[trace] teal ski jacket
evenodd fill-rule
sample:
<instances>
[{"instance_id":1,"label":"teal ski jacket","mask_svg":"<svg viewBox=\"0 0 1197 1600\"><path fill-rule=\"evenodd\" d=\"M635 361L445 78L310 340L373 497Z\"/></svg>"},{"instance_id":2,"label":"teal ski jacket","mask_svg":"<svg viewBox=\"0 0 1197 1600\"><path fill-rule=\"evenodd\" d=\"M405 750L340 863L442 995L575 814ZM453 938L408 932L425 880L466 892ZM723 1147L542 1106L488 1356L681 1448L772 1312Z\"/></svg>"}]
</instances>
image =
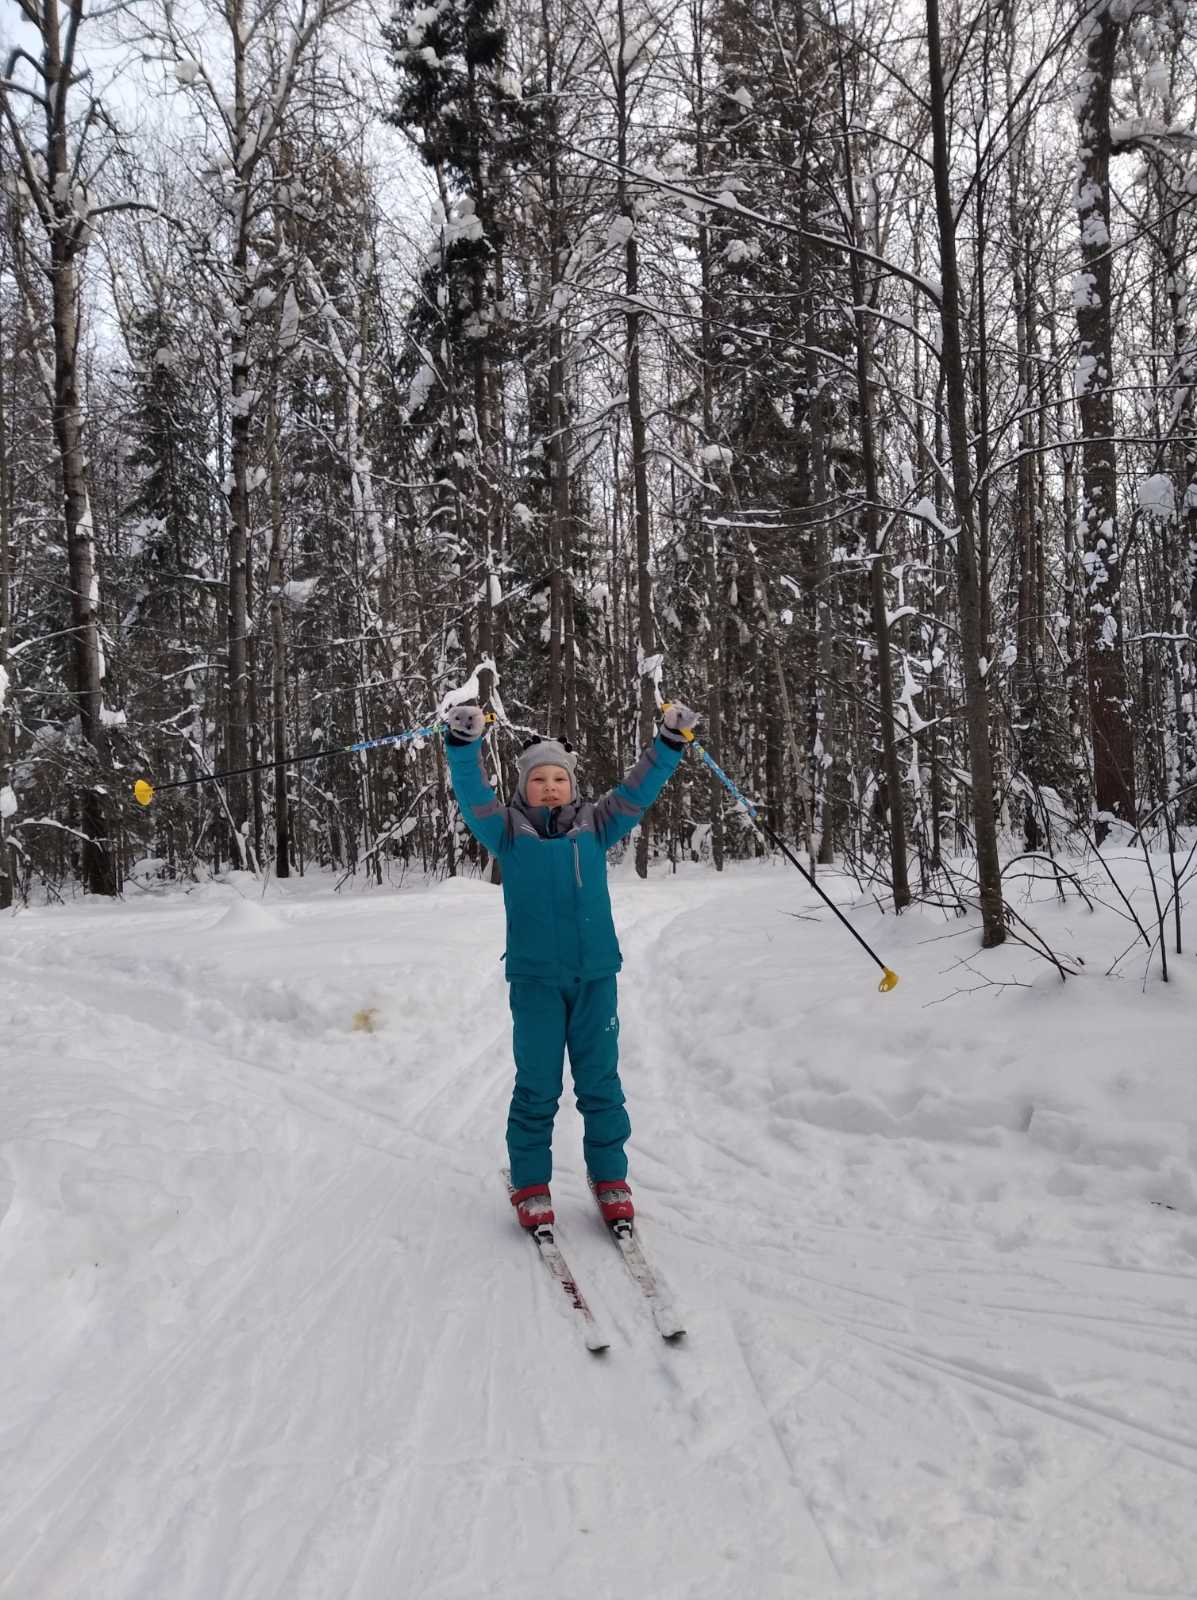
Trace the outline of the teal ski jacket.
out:
<instances>
[{"instance_id":1,"label":"teal ski jacket","mask_svg":"<svg viewBox=\"0 0 1197 1600\"><path fill-rule=\"evenodd\" d=\"M454 791L466 825L483 846L501 861L507 931L506 976L564 984L617 973L623 962L614 927L607 881L606 851L630 833L679 764L684 751L658 736L616 787L597 800L580 799L555 809L528 806L519 796L510 807L501 802L487 780L481 758L481 741L445 745Z\"/></svg>"}]
</instances>

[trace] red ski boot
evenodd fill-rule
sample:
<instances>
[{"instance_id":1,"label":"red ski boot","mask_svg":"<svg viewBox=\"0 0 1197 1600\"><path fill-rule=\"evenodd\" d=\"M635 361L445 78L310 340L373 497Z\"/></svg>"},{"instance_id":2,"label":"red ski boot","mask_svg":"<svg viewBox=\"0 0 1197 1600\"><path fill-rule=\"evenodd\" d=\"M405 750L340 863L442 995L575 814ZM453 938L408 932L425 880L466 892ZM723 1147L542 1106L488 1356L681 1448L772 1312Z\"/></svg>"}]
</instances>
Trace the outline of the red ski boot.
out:
<instances>
[{"instance_id":1,"label":"red ski boot","mask_svg":"<svg viewBox=\"0 0 1197 1600\"><path fill-rule=\"evenodd\" d=\"M548 1184L534 1184L511 1192L511 1203L516 1209L518 1221L523 1228L532 1230L542 1226L551 1226L555 1220Z\"/></svg>"},{"instance_id":2,"label":"red ski boot","mask_svg":"<svg viewBox=\"0 0 1197 1600\"><path fill-rule=\"evenodd\" d=\"M604 1221L609 1225L621 1222L631 1223L634 1217L634 1209L630 1187L626 1180L602 1180L592 1183L592 1189Z\"/></svg>"}]
</instances>

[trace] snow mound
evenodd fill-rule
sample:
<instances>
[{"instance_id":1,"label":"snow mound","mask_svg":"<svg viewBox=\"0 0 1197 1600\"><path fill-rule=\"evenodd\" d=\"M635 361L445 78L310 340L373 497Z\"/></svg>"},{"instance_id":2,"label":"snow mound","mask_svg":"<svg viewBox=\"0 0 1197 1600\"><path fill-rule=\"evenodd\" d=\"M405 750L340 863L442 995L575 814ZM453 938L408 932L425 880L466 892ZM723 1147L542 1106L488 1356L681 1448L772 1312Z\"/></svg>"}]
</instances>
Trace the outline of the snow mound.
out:
<instances>
[{"instance_id":1,"label":"snow mound","mask_svg":"<svg viewBox=\"0 0 1197 1600\"><path fill-rule=\"evenodd\" d=\"M1142 1122L1104 1123L1037 1108L1033 1113L1027 1131L1032 1142L1083 1164L1105 1166L1118 1170L1136 1166L1157 1172L1170 1160L1188 1160L1190 1139L1186 1130L1177 1124Z\"/></svg>"},{"instance_id":2,"label":"snow mound","mask_svg":"<svg viewBox=\"0 0 1197 1600\"><path fill-rule=\"evenodd\" d=\"M815 1126L850 1133L868 1133L896 1139L999 1144L999 1130L1026 1128L1028 1114L1025 1105L1016 1095L1005 1099L977 1099L928 1090L913 1091L910 1104L888 1107L875 1098L846 1092L832 1095L797 1096L777 1102L774 1114L784 1115L787 1110Z\"/></svg>"},{"instance_id":3,"label":"snow mound","mask_svg":"<svg viewBox=\"0 0 1197 1600\"><path fill-rule=\"evenodd\" d=\"M281 919L257 901L238 895L215 925L215 929L223 933L236 932L275 932L283 925Z\"/></svg>"},{"instance_id":4,"label":"snow mound","mask_svg":"<svg viewBox=\"0 0 1197 1600\"><path fill-rule=\"evenodd\" d=\"M481 896L496 897L496 886L479 877L458 876L447 880L437 886L437 896L448 899Z\"/></svg>"}]
</instances>

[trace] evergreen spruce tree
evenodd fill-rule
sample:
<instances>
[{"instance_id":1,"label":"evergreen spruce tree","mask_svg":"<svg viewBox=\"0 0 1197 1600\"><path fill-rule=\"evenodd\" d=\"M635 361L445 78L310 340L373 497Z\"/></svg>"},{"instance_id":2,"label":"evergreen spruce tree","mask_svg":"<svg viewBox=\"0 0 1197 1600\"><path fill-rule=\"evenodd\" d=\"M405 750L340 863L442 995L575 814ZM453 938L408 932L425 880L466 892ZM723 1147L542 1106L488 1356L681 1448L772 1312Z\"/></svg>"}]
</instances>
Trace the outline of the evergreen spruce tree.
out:
<instances>
[{"instance_id":1,"label":"evergreen spruce tree","mask_svg":"<svg viewBox=\"0 0 1197 1600\"><path fill-rule=\"evenodd\" d=\"M219 752L210 748L197 701L204 693L205 666L219 632L217 534L211 524L212 492L209 464L214 428L194 359L195 332L160 303L134 313L127 328L131 394L125 429L128 444L120 475L126 491L120 514L119 555L112 559L111 581L119 601L120 635L112 669L119 679L132 739L144 766L161 780L195 777ZM172 798L165 798L151 818L158 832L152 853L167 860L173 870L188 849L184 817L193 814ZM201 807L213 817L218 798L210 792L202 794ZM179 718L180 690L191 698L192 716Z\"/></svg>"},{"instance_id":2,"label":"evergreen spruce tree","mask_svg":"<svg viewBox=\"0 0 1197 1600\"><path fill-rule=\"evenodd\" d=\"M533 117L501 80L505 35L496 20L496 0L440 0L434 7L400 6L385 29L399 88L388 119L407 131L436 177L443 207L438 241L430 257L422 314L439 325L428 345L441 393L438 476L453 485L455 531L462 542L462 597L473 613L473 625L462 628L466 654L479 659L494 655L494 602L504 533L501 368L507 352L503 252L514 177L529 154ZM481 684L484 699L490 694L489 674Z\"/></svg>"}]
</instances>

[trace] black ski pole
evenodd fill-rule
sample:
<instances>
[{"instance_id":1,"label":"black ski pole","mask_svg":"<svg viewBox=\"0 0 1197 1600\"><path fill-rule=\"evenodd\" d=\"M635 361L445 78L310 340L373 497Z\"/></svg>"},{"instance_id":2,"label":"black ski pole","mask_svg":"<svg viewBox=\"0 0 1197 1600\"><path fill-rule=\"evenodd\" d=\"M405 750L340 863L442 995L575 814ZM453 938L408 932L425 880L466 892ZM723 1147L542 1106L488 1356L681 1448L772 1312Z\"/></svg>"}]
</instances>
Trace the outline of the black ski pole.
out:
<instances>
[{"instance_id":1,"label":"black ski pole","mask_svg":"<svg viewBox=\"0 0 1197 1600\"><path fill-rule=\"evenodd\" d=\"M236 769L231 769L205 774L194 779L180 780L156 786L143 778L137 780L134 786L135 799L144 807L148 807L158 793L273 768L278 765L290 765L325 757L349 754L385 746L406 743L443 731L445 724L439 721L432 724L400 733L381 736L346 746L312 751L285 758L280 762L271 760Z\"/></svg>"},{"instance_id":2,"label":"black ski pole","mask_svg":"<svg viewBox=\"0 0 1197 1600\"><path fill-rule=\"evenodd\" d=\"M859 932L847 919L814 878L802 865L786 843L763 818L755 804L749 800L689 730L678 730L728 791L745 810L753 822L784 855L814 889L847 930L862 947L881 970L883 974L879 987L880 992L889 992L898 984L898 975L884 963Z\"/></svg>"}]
</instances>

